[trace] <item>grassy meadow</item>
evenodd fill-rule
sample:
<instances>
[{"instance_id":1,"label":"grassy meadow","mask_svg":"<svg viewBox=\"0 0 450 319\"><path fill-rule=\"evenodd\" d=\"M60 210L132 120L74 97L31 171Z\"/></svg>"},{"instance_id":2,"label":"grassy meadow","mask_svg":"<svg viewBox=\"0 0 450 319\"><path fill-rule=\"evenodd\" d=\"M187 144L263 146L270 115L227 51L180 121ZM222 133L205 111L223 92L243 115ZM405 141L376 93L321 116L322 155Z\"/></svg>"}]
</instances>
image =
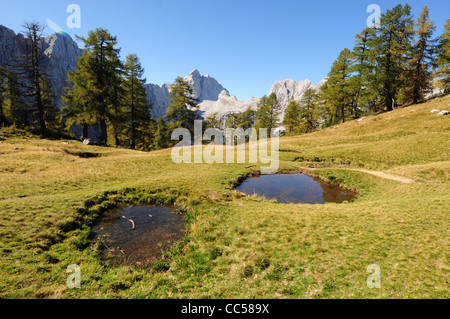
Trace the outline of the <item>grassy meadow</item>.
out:
<instances>
[{"instance_id":1,"label":"grassy meadow","mask_svg":"<svg viewBox=\"0 0 450 319\"><path fill-rule=\"evenodd\" d=\"M432 109L449 110L450 95L428 102L349 122L310 134L280 139L280 170L300 170L359 191L359 199L341 204L309 205L282 204L255 196L245 196L232 188L242 177L259 169L256 164L176 164L171 161L171 149L146 153L111 147L87 146L72 140L46 140L7 128L0 131L6 139L0 143L0 298L450 298L449 280L450 170L450 117L431 114ZM160 262L146 269L129 266L112 266L99 259L99 244L90 240L90 229L103 211L121 204L169 203L188 216L185 238L164 254ZM68 289L66 268L72 264L80 265L81 272L81 289ZM367 288L367 266L377 264L381 270L381 289ZM403 183L352 169L374 170L414 179L415 183Z\"/></svg>"}]
</instances>

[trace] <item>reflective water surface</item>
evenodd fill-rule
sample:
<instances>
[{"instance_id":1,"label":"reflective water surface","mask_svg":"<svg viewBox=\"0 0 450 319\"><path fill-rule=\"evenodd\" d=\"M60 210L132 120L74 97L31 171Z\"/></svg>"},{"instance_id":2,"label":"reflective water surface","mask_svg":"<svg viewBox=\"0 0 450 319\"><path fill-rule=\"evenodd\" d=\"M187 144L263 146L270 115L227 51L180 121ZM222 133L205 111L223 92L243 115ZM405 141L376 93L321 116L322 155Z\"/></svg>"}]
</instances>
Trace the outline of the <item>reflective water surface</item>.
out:
<instances>
[{"instance_id":1,"label":"reflective water surface","mask_svg":"<svg viewBox=\"0 0 450 319\"><path fill-rule=\"evenodd\" d=\"M276 174L274 175L262 175L246 179L237 189L241 192L251 195L256 194L271 199L275 199L280 203L292 203L297 204L301 203L310 204L323 204L328 202L341 203L356 198L357 194L334 185L329 184L319 180L303 174Z\"/></svg>"},{"instance_id":2,"label":"reflective water surface","mask_svg":"<svg viewBox=\"0 0 450 319\"><path fill-rule=\"evenodd\" d=\"M102 259L110 262L114 265L135 265L144 267L157 261L161 256L163 251L169 250L176 242L184 237L184 219L176 213L174 209L163 206L136 206L112 210L104 213L99 222L93 229L93 239L102 241L104 247L101 253Z\"/></svg>"}]
</instances>

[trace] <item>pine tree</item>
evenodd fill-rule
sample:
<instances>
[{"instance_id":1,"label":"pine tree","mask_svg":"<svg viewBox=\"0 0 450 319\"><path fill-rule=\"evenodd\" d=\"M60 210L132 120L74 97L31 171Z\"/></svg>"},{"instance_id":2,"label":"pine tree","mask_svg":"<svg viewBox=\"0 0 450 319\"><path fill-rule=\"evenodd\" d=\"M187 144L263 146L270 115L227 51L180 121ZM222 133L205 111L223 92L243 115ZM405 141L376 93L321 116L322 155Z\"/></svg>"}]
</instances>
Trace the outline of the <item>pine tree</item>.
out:
<instances>
[{"instance_id":1,"label":"pine tree","mask_svg":"<svg viewBox=\"0 0 450 319\"><path fill-rule=\"evenodd\" d=\"M180 77L177 77L174 84L171 87L170 98L171 102L168 106L167 111L165 116L167 121L169 122L169 128L171 131L177 128L187 128L193 136L194 122L198 117L196 110L198 100L194 96L193 91L189 83Z\"/></svg>"},{"instance_id":2,"label":"pine tree","mask_svg":"<svg viewBox=\"0 0 450 319\"><path fill-rule=\"evenodd\" d=\"M286 134L288 135L292 135L299 134L301 130L301 125L302 121L300 116L301 114L301 109L300 104L297 100L291 99L287 107L286 112L283 123L286 129Z\"/></svg>"},{"instance_id":3,"label":"pine tree","mask_svg":"<svg viewBox=\"0 0 450 319\"><path fill-rule=\"evenodd\" d=\"M410 45L413 34L413 21L411 13L411 7L407 4L403 5L399 4L392 9L387 11L381 16L380 23L380 27L376 29L376 34L370 42L370 54L375 58L376 62L375 76L372 83L374 84L378 91L383 103L385 111L390 111L394 109L397 104L397 100L399 97L399 92L405 87L406 79L405 71L407 67L407 54L410 50Z\"/></svg>"},{"instance_id":4,"label":"pine tree","mask_svg":"<svg viewBox=\"0 0 450 319\"><path fill-rule=\"evenodd\" d=\"M329 73L328 74L328 78L326 83L322 89L321 98L325 100L325 104L331 115L329 121L333 125L338 118L342 124L346 121L347 110L352 106L353 97L349 79L351 75L352 54L349 49L346 48L341 51L337 59L333 64Z\"/></svg>"},{"instance_id":5,"label":"pine tree","mask_svg":"<svg viewBox=\"0 0 450 319\"><path fill-rule=\"evenodd\" d=\"M439 43L437 49L437 53L436 68L434 72L440 86L444 91L446 93L450 93L450 19L448 19L444 27L444 32L439 39Z\"/></svg>"},{"instance_id":6,"label":"pine tree","mask_svg":"<svg viewBox=\"0 0 450 319\"><path fill-rule=\"evenodd\" d=\"M167 129L166 125L164 121L160 116L156 121L156 125L153 143L153 148L156 150L163 149L167 147L168 147L168 136Z\"/></svg>"},{"instance_id":7,"label":"pine tree","mask_svg":"<svg viewBox=\"0 0 450 319\"><path fill-rule=\"evenodd\" d=\"M407 77L407 86L405 94L405 99L416 104L423 101L425 94L432 90L432 82L433 78L432 71L432 67L435 62L434 54L435 52L435 42L432 38L435 27L429 17L429 10L427 4L423 9L415 25L415 36L414 43L411 47L410 58L408 62Z\"/></svg>"},{"instance_id":8,"label":"pine tree","mask_svg":"<svg viewBox=\"0 0 450 319\"><path fill-rule=\"evenodd\" d=\"M138 58L134 53L127 56L124 66L124 75L123 88L124 94L123 103L125 107L125 116L127 124L127 130L126 135L129 139L131 148L134 149L138 146L142 148L148 148L148 145L144 144L146 139L145 137L151 134L151 119L150 112L151 108L147 100L147 96L145 86L146 79L143 76L144 70L141 65Z\"/></svg>"}]
</instances>

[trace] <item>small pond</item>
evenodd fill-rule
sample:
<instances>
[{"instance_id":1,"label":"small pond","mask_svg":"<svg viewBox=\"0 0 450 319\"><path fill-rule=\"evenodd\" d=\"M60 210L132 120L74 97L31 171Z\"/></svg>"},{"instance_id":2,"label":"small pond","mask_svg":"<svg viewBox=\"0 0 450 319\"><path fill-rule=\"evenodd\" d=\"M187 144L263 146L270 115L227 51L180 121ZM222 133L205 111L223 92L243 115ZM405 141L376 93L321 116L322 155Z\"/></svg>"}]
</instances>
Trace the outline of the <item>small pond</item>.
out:
<instances>
[{"instance_id":1,"label":"small pond","mask_svg":"<svg viewBox=\"0 0 450 319\"><path fill-rule=\"evenodd\" d=\"M297 204L301 203L308 204L324 204L329 202L340 203L356 198L357 194L334 185L327 183L315 178L302 174L277 174L273 175L263 175L248 178L240 185L235 189L249 195L255 194L259 196L263 196L269 199L275 199L280 203L290 203Z\"/></svg>"},{"instance_id":2,"label":"small pond","mask_svg":"<svg viewBox=\"0 0 450 319\"><path fill-rule=\"evenodd\" d=\"M175 210L171 208L163 206L136 206L134 207L128 207L112 210L104 213L100 219L99 223L93 228L93 240L102 240L103 246L101 254L102 259L108 261L114 265L133 265L145 267L159 260L163 251L167 251L178 241L184 237L185 222L183 217L177 214Z\"/></svg>"}]
</instances>

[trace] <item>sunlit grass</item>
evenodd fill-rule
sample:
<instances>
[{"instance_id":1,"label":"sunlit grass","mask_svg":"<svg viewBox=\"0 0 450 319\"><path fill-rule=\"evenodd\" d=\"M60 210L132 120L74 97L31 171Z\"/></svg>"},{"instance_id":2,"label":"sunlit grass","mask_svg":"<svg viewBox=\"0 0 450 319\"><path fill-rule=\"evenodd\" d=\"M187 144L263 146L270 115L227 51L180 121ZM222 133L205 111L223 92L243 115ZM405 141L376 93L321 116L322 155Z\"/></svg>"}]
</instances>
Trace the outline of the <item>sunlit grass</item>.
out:
<instances>
[{"instance_id":1,"label":"sunlit grass","mask_svg":"<svg viewBox=\"0 0 450 319\"><path fill-rule=\"evenodd\" d=\"M75 141L49 140L0 130L0 136L8 137L0 145L0 297L7 298L236 298L422 298L449 298L448 279L450 254L448 233L449 221L449 118L430 113L432 109L448 109L450 100L449 96L423 104L351 122L308 135L280 139L280 169L307 169L318 176L359 190L360 198L350 203L317 205L284 205L256 196L244 196L231 188L242 176L258 169L260 164L174 164L171 159L171 149L147 153L122 149L87 146ZM122 197L138 203L151 195L155 201L171 199L186 210L190 217L185 238L163 257L162 261L149 270L125 266L111 267L100 261L97 245L89 240L89 225L108 204ZM412 178L419 183L405 184L346 169L346 167L375 169ZM66 267L71 264L80 264L82 280L81 289L68 289ZM368 289L366 267L375 263L381 267L381 289ZM82 158L82 153L93 153L96 157Z\"/></svg>"}]
</instances>

